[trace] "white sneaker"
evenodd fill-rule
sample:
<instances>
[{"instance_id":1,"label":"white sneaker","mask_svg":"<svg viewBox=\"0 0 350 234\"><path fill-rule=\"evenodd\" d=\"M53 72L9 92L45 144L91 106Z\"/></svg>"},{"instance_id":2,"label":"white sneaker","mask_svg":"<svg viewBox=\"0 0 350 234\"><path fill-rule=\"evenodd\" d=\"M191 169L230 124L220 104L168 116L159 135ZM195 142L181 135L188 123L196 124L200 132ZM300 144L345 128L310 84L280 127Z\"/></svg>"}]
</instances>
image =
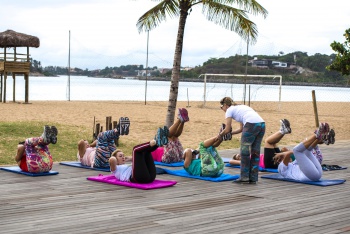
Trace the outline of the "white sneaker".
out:
<instances>
[{"instance_id":1,"label":"white sneaker","mask_svg":"<svg viewBox=\"0 0 350 234\"><path fill-rule=\"evenodd\" d=\"M281 119L280 121L281 125L280 128L280 132L283 134L290 134L292 131L290 127L290 122L286 119Z\"/></svg>"}]
</instances>

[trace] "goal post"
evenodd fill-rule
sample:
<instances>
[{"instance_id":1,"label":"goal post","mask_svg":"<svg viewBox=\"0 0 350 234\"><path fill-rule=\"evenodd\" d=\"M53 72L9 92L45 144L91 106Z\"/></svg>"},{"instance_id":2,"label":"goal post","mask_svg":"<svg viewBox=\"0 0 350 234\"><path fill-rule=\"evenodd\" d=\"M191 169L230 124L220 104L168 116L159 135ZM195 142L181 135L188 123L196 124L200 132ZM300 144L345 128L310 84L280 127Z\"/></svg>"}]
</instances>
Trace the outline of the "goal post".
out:
<instances>
[{"instance_id":1,"label":"goal post","mask_svg":"<svg viewBox=\"0 0 350 234\"><path fill-rule=\"evenodd\" d=\"M202 74L197 78L204 76L204 93L203 97L204 105L205 107L206 101L206 89L207 77L209 76L213 76L230 77L251 78L273 78L271 79L279 78L279 105L281 101L281 94L282 80L282 76L280 75L255 75L237 74L218 74L204 73L206 74ZM244 96L246 96L246 90L244 90Z\"/></svg>"}]
</instances>

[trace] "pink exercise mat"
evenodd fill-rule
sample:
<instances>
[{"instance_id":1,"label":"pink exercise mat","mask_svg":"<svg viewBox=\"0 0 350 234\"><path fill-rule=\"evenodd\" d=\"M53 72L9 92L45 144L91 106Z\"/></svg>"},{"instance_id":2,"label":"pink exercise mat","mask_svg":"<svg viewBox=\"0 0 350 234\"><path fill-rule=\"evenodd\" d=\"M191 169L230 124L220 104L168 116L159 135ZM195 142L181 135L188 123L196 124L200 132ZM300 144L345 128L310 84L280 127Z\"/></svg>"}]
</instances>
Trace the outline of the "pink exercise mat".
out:
<instances>
[{"instance_id":1,"label":"pink exercise mat","mask_svg":"<svg viewBox=\"0 0 350 234\"><path fill-rule=\"evenodd\" d=\"M117 185L130 187L147 190L150 189L154 189L168 187L175 185L178 181L170 180L155 180L151 183L144 184L129 182L120 181L116 179L114 175L101 175L101 174L98 176L94 176L86 178L93 181L107 183Z\"/></svg>"}]
</instances>

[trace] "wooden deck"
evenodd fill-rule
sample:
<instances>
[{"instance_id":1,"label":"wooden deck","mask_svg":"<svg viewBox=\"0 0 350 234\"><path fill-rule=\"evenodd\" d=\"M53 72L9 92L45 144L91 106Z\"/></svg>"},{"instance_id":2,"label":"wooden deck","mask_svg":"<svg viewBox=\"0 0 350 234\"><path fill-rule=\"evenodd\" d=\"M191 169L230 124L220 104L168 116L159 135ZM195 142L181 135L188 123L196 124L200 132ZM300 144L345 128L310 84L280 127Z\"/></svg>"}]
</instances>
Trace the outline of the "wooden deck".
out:
<instances>
[{"instance_id":1,"label":"wooden deck","mask_svg":"<svg viewBox=\"0 0 350 234\"><path fill-rule=\"evenodd\" d=\"M59 171L59 175L39 177L30 177L0 170L0 233L260 233L342 233L350 231L350 182L339 185L324 187L263 179L259 179L258 185L241 185L230 182L210 182L166 175L158 175L158 179L178 180L178 184L172 187L152 190L142 190L89 181L85 177L101 174L101 172L64 166L55 163L53 170ZM323 178L332 179L350 179L350 146L349 142L344 141L328 146L320 146L325 156L324 163L329 164L335 164L349 167L345 170L324 172ZM228 157L239 150L221 151L222 157ZM226 168L224 173L239 174L239 169Z\"/></svg>"}]
</instances>

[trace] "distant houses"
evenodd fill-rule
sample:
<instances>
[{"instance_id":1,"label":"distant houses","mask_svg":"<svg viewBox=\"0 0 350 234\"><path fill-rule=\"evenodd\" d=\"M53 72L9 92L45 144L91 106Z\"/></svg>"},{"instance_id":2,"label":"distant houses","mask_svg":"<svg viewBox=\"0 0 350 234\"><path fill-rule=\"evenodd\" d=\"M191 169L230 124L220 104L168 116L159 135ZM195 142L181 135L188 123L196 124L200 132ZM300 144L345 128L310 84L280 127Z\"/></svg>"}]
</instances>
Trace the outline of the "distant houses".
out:
<instances>
[{"instance_id":1,"label":"distant houses","mask_svg":"<svg viewBox=\"0 0 350 234\"><path fill-rule=\"evenodd\" d=\"M150 77L155 75L153 74L162 75L163 75L170 71L172 71L172 68L156 68L158 69L153 69L145 70L147 69L139 70L137 72L137 76L140 77L145 77L147 71L147 77ZM179 70L184 71L188 71L194 68L190 67L183 67Z\"/></svg>"},{"instance_id":2,"label":"distant houses","mask_svg":"<svg viewBox=\"0 0 350 234\"><path fill-rule=\"evenodd\" d=\"M248 62L252 67L265 68L290 68L291 66L291 64L286 62L277 61L268 59L257 59L255 56L255 58L251 60Z\"/></svg>"}]
</instances>

